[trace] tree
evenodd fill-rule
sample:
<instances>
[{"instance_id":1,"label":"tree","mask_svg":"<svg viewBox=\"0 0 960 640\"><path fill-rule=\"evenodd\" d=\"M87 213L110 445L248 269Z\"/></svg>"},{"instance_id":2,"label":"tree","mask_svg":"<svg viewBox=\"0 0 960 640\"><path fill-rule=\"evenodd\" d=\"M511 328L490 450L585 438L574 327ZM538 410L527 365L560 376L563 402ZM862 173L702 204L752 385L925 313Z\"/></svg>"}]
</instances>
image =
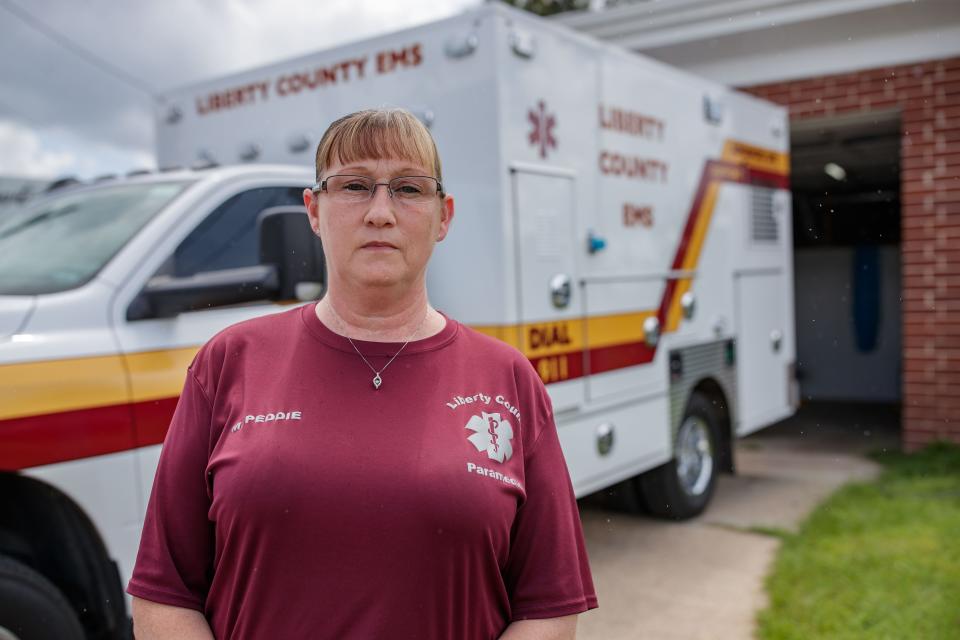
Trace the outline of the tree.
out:
<instances>
[{"instance_id":1,"label":"tree","mask_svg":"<svg viewBox=\"0 0 960 640\"><path fill-rule=\"evenodd\" d=\"M530 12L542 16L547 16L569 11L576 11L585 10L591 5L590 0L501 0L507 4Z\"/></svg>"}]
</instances>

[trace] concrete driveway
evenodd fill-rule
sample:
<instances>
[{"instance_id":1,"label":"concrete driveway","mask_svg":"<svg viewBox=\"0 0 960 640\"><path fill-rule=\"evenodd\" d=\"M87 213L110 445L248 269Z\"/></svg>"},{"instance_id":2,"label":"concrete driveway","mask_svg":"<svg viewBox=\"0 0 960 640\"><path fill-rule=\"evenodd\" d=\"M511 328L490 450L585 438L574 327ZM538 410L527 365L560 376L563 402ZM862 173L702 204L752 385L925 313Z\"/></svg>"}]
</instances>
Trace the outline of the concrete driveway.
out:
<instances>
[{"instance_id":1,"label":"concrete driveway","mask_svg":"<svg viewBox=\"0 0 960 640\"><path fill-rule=\"evenodd\" d=\"M779 547L779 538L751 531L755 527L796 530L802 520L817 504L846 482L874 478L880 467L862 456L867 450L899 449L897 408L835 404L804 405L794 417L739 441L736 448L737 475L723 475L709 509L696 520L674 523L608 510L589 497L581 501L581 516L601 608L580 617L577 640L748 640L754 637L756 613L767 605L763 582Z\"/></svg>"}]
</instances>

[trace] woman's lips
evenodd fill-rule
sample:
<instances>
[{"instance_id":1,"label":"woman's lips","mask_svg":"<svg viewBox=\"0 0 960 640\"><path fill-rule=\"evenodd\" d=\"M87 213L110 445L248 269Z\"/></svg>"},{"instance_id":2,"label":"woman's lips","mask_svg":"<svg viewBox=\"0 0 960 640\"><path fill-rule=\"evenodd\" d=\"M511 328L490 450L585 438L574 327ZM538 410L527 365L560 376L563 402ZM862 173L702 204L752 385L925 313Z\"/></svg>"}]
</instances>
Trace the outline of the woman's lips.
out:
<instances>
[{"instance_id":1,"label":"woman's lips","mask_svg":"<svg viewBox=\"0 0 960 640\"><path fill-rule=\"evenodd\" d=\"M382 242L371 242L362 246L363 249L376 250L395 250L398 248L390 243Z\"/></svg>"}]
</instances>

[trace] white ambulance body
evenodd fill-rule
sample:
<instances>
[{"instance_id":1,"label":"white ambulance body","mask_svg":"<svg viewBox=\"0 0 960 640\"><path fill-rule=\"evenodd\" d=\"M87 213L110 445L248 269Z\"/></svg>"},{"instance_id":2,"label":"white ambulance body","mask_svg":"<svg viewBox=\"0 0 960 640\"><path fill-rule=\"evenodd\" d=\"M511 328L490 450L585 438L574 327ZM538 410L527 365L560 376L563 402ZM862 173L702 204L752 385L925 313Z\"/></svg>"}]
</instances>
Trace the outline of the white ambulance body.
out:
<instances>
[{"instance_id":1,"label":"white ambulance body","mask_svg":"<svg viewBox=\"0 0 960 640\"><path fill-rule=\"evenodd\" d=\"M118 625L117 597L131 572L159 449L189 362L201 344L227 325L314 298L323 290L323 255L306 228L298 193L313 182L313 153L320 134L333 119L358 109L383 106L407 107L430 126L443 160L443 187L456 198L452 231L433 256L427 283L433 304L462 322L514 345L529 358L548 386L574 487L579 497L623 481L654 514L687 518L705 508L720 468L732 469L731 440L792 414L797 404L786 110L510 9L488 5L448 20L319 53L170 93L157 111L159 166L212 162L244 166L158 173L51 194L42 224L62 224L92 200L99 209L130 207L92 241L102 255L77 254L85 264L71 269L71 248L35 256L37 264L56 263L57 270L0 275L0 570L12 562L39 575L76 610L89 633ZM293 246L311 256L297 265L284 258ZM5 234L29 232L0 223L0 267Z\"/></svg>"}]
</instances>

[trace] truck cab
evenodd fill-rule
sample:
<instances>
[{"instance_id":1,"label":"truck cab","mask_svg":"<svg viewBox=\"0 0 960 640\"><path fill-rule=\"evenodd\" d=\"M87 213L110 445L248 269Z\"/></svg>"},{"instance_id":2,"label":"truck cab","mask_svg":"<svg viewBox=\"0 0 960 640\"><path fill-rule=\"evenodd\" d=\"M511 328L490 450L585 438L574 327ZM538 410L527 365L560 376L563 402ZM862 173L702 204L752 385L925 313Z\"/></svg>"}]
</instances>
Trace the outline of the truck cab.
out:
<instances>
[{"instance_id":1,"label":"truck cab","mask_svg":"<svg viewBox=\"0 0 960 640\"><path fill-rule=\"evenodd\" d=\"M135 559L142 522L162 441L183 383L184 372L199 346L220 329L247 318L280 311L297 302L320 297L324 280L322 246L309 227L302 202L302 190L313 182L312 172L297 167L261 166L163 172L60 189L0 218L0 538L0 601L13 605L7 613L26 625L13 637L102 638L124 637L127 621L122 587ZM47 635L31 636L31 625L39 624Z\"/></svg>"}]
</instances>

